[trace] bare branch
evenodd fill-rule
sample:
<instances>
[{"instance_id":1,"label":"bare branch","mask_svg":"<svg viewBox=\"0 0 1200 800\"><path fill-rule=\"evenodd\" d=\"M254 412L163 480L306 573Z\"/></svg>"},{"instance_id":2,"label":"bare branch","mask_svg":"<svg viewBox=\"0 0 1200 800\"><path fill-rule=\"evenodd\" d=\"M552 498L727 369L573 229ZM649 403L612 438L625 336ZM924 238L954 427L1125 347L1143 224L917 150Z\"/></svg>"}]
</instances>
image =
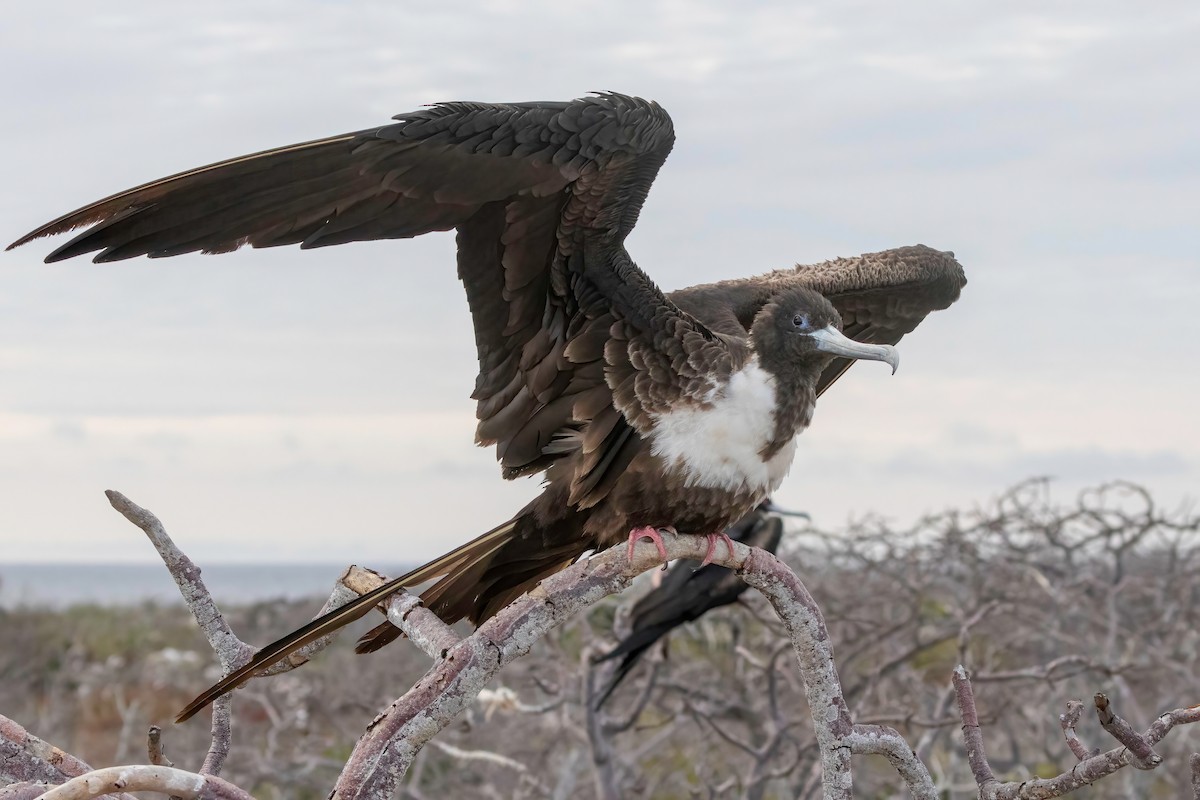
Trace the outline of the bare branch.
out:
<instances>
[{"instance_id":1,"label":"bare branch","mask_svg":"<svg viewBox=\"0 0 1200 800\"><path fill-rule=\"evenodd\" d=\"M657 683L657 679L661 668L661 661L655 661L652 666L649 674L644 681L643 685L638 697L628 710L623 719L605 719L602 724L605 734L621 733L632 727L641 715L646 706ZM590 697L589 702L594 705L595 699Z\"/></svg>"},{"instance_id":2,"label":"bare branch","mask_svg":"<svg viewBox=\"0 0 1200 800\"><path fill-rule=\"evenodd\" d=\"M752 757L757 758L760 754L759 750L750 744L740 740L717 723L711 715L701 710L691 703L684 695L685 708L699 720L705 721L710 729L726 742L743 751Z\"/></svg>"},{"instance_id":3,"label":"bare branch","mask_svg":"<svg viewBox=\"0 0 1200 800\"><path fill-rule=\"evenodd\" d=\"M894 794L896 779L872 771L851 777L851 754L883 754L919 799L935 797L930 768L944 792L956 792L970 762L983 800L1029 800L1062 796L1130 766L1155 767L1155 744L1175 725L1197 721L1196 709L1178 709L1157 719L1144 734L1134 730L1101 701L1101 719L1123 745L1105 753L1088 749L1076 733L1082 707L1076 700L1058 720L1074 758L1071 769L1053 778L999 783L986 758L1006 770L1055 757L1039 712L1063 680L1077 693L1080 674L1090 672L1111 679L1129 716L1195 691L1198 657L1187 635L1200 620L1191 598L1200 569L1196 519L1171 520L1154 511L1147 496L1093 493L1065 513L1042 501L1036 488L1007 496L995 514L946 514L901 531L874 521L835 535L809 529L796 556L815 568L805 579L827 606L823 612L793 574L746 549L718 559L760 588L781 615L778 620L726 617L696 628L704 648L717 647L714 659L656 659L631 709L617 717L580 714L588 698L571 688L586 682L589 665L572 657L593 624L607 625L607 609L589 616L575 613L659 561L643 542L631 566L624 555L599 554L554 577L475 633L462 639L406 593L391 597L379 606L435 663L424 679L370 727L347 764L301 749L335 742L346 712L372 708L380 686L355 686L347 698L312 698L313 682L296 678L275 686L287 699L250 689L265 710L248 723L262 728L262 749L238 760L239 782L284 793L307 786L314 770L343 769L335 797L383 798L412 764L403 797L459 796L466 785L481 797L573 796L588 768L588 733L599 734L596 785L603 797L652 796L682 787L650 757L644 772L636 768L659 744L694 760L697 746L734 750L700 767L698 796L847 798L856 779L863 794ZM130 662L123 651L102 665L78 646L44 692L54 705L35 711L42 726L69 725L56 694L94 700L121 722L118 754L147 706L142 680L160 681L172 654L122 676ZM224 623L190 563L174 547L153 515L112 492L110 500L154 541L202 626L208 612L217 636L248 652ZM0 782L23 770L31 776L0 790L0 800L39 794L68 777L54 759L31 755L39 746L0 739ZM437 740L434 761L414 757L457 714L479 699L485 721L496 711L546 715L523 726L510 719L512 736L544 735L520 741L517 759L485 740L479 714L467 712L451 744ZM531 666L514 671L510 686L475 695L487 680L568 617L575 621L550 639L551 681ZM229 697L214 707L212 743L197 780L219 769L229 749ZM351 566L333 589L326 610L379 585L381 576ZM1199 755L1186 771L1153 778L1172 795L1200 795ZM1010 690L983 721L973 693L987 682L1022 686L1019 703ZM941 731L956 699L971 759ZM544 687L548 702L524 705L515 691L523 680ZM829 640L855 643L841 661L849 691L841 688ZM695 557L701 544L667 539L676 557ZM325 644L321 642L264 675L292 669ZM901 735L926 726L918 737L928 770ZM461 771L419 769L448 757L467 766ZM734 776L713 773L749 756L751 768ZM973 670L942 684L956 656ZM160 739L148 743L150 760L166 766ZM789 645L801 670L777 669ZM363 674L385 682L389 671L367 667ZM1179 755L1179 746L1159 750L1169 759ZM806 696L812 713L796 713ZM226 790L214 780L210 797Z\"/></svg>"},{"instance_id":4,"label":"bare branch","mask_svg":"<svg viewBox=\"0 0 1200 800\"><path fill-rule=\"evenodd\" d=\"M58 784L64 781L90 772L92 768L83 761L35 736L13 720L0 715L0 778L7 782L20 783L37 783ZM136 800L131 796L123 793L120 800Z\"/></svg>"},{"instance_id":5,"label":"bare branch","mask_svg":"<svg viewBox=\"0 0 1200 800\"><path fill-rule=\"evenodd\" d=\"M199 772L203 775L219 775L222 769L230 748L232 739L231 725L232 703L232 695L227 694L214 701L212 705L212 715L210 739L210 746Z\"/></svg>"},{"instance_id":6,"label":"bare branch","mask_svg":"<svg viewBox=\"0 0 1200 800\"><path fill-rule=\"evenodd\" d=\"M216 605L201 578L201 570L175 545L156 516L148 510L137 505L119 492L108 489L105 493L114 508L145 533L159 554L178 587L185 602L218 658L226 673L247 662L256 650L239 640L234 634Z\"/></svg>"},{"instance_id":7,"label":"bare branch","mask_svg":"<svg viewBox=\"0 0 1200 800\"><path fill-rule=\"evenodd\" d=\"M1132 758L1128 762L1137 769L1152 769L1162 762L1162 757L1155 752L1148 741L1126 721L1112 711L1110 701L1104 693L1096 693L1094 701L1100 723L1105 730L1129 749Z\"/></svg>"},{"instance_id":8,"label":"bare branch","mask_svg":"<svg viewBox=\"0 0 1200 800\"><path fill-rule=\"evenodd\" d=\"M462 760L476 760L494 764L521 774L528 773L528 767L516 760L491 751L475 750L466 750L438 741L432 741L434 746L447 754Z\"/></svg>"},{"instance_id":9,"label":"bare branch","mask_svg":"<svg viewBox=\"0 0 1200 800\"><path fill-rule=\"evenodd\" d=\"M581 609L627 586L634 576L661 563L655 547L639 543L630 562L621 546L580 562L546 580L449 649L420 682L377 718L358 744L332 795L337 799L388 797L420 748L466 706L501 666L526 653L539 637ZM770 554L735 544L733 552L720 555L715 562L734 569L772 602L793 641L818 736L827 798L850 798L849 735L854 731L833 662L828 633L816 603L793 572ZM702 537L666 536L667 558L700 559L707 543ZM916 761L911 769L924 773L924 781L932 788L926 770Z\"/></svg>"},{"instance_id":10,"label":"bare branch","mask_svg":"<svg viewBox=\"0 0 1200 800\"><path fill-rule=\"evenodd\" d=\"M1083 701L1075 700L1069 700L1067 704L1066 712L1058 717L1067 743L1072 752L1080 761L1098 755L1101 751L1097 748L1089 750L1078 737L1075 728L1079 721L1084 707Z\"/></svg>"},{"instance_id":11,"label":"bare branch","mask_svg":"<svg viewBox=\"0 0 1200 800\"><path fill-rule=\"evenodd\" d=\"M795 574L772 555L755 549L745 556L738 573L748 584L757 589L771 602L784 624L793 643L820 750L823 786L826 798L850 798L852 794L852 779L849 762L850 750L842 740L852 732L852 724L834 663L828 632L819 607Z\"/></svg>"},{"instance_id":12,"label":"bare branch","mask_svg":"<svg viewBox=\"0 0 1200 800\"><path fill-rule=\"evenodd\" d=\"M173 767L174 765L169 758L167 758L163 749L161 739L161 728L155 724L149 727L147 748L148 750L148 758L151 765L158 766Z\"/></svg>"},{"instance_id":13,"label":"bare branch","mask_svg":"<svg viewBox=\"0 0 1200 800\"><path fill-rule=\"evenodd\" d=\"M398 592L385 600L388 620L395 625L424 652L434 660L442 658L448 650L460 642L462 638L432 612L422 606L419 597L405 592ZM351 566L339 580L342 585L360 595L369 592L386 582L387 578L372 570Z\"/></svg>"},{"instance_id":14,"label":"bare branch","mask_svg":"<svg viewBox=\"0 0 1200 800\"><path fill-rule=\"evenodd\" d=\"M984 780L975 760L971 760L972 769L980 788L981 800L1044 800L1065 795L1083 786L1089 785L1135 762L1138 758L1127 745L1085 759L1068 771L1049 779L1034 778L1000 784L991 774L988 766ZM1133 734L1149 748L1160 741L1177 725L1200 722L1200 706L1173 710L1160 716L1144 734ZM968 738L968 758L972 758L972 747L968 732L970 719L977 720L973 697L964 669L960 666L955 672L955 685L959 695L959 704L964 722L964 738ZM982 751L982 738L978 737L977 746L986 768L986 759ZM1150 768L1162 762L1160 757Z\"/></svg>"},{"instance_id":15,"label":"bare branch","mask_svg":"<svg viewBox=\"0 0 1200 800\"><path fill-rule=\"evenodd\" d=\"M205 776L173 768L149 765L132 765L105 768L84 774L46 792L39 800L89 800L122 791L151 791L180 797L184 800L254 800L248 793L216 776Z\"/></svg>"},{"instance_id":16,"label":"bare branch","mask_svg":"<svg viewBox=\"0 0 1200 800\"><path fill-rule=\"evenodd\" d=\"M904 780L915 800L935 800L938 794L928 771L905 739L895 730L889 727L874 725L855 725L853 731L847 738L847 742L853 754L873 754L885 756Z\"/></svg>"},{"instance_id":17,"label":"bare branch","mask_svg":"<svg viewBox=\"0 0 1200 800\"><path fill-rule=\"evenodd\" d=\"M597 702L598 693L597 684L603 670L602 684L607 682L616 666L611 662L604 662L600 669L595 661L593 645L582 649L579 660L585 669L582 684L582 702L584 718L584 727L593 766L593 776L598 800L617 800L621 797L610 739L613 732L606 727L603 713Z\"/></svg>"},{"instance_id":18,"label":"bare branch","mask_svg":"<svg viewBox=\"0 0 1200 800\"><path fill-rule=\"evenodd\" d=\"M982 792L997 782L988 762L971 683L965 667L960 664L955 669L952 676L961 717L963 734L968 760L973 775Z\"/></svg>"},{"instance_id":19,"label":"bare branch","mask_svg":"<svg viewBox=\"0 0 1200 800\"><path fill-rule=\"evenodd\" d=\"M1048 663L1017 670L982 672L972 677L974 683L989 683L1026 680L1048 681L1054 679L1060 679L1090 671L1096 671L1108 675L1113 675L1127 668L1124 664L1112 665L1100 663L1089 657L1077 654L1070 654L1053 659ZM1074 670L1067 672L1059 672L1068 666L1075 666Z\"/></svg>"}]
</instances>

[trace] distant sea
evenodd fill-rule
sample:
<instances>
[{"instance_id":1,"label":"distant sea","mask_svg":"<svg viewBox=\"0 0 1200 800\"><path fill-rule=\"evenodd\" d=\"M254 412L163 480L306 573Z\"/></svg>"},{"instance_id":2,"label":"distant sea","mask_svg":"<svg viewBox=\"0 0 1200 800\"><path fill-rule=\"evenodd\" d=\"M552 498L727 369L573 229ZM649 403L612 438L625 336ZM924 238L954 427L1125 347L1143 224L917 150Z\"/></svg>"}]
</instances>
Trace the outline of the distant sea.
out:
<instances>
[{"instance_id":1,"label":"distant sea","mask_svg":"<svg viewBox=\"0 0 1200 800\"><path fill-rule=\"evenodd\" d=\"M60 608L74 604L135 605L148 601L181 603L180 595L170 575L161 563L71 564L32 563L18 564L0 564L0 609L30 606ZM334 583L348 564L244 564L210 564L202 566L202 579L219 604L231 605L283 598L327 597ZM370 564L388 576L402 575L405 565Z\"/></svg>"}]
</instances>

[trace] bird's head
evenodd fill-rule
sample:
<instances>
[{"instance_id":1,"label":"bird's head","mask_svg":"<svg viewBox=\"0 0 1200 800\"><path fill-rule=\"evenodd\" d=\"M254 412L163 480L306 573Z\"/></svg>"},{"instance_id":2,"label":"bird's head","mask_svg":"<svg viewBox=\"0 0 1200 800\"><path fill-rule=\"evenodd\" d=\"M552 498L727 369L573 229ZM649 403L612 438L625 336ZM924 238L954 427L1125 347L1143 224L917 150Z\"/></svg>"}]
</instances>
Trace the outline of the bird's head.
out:
<instances>
[{"instance_id":1,"label":"bird's head","mask_svg":"<svg viewBox=\"0 0 1200 800\"><path fill-rule=\"evenodd\" d=\"M799 372L818 375L834 357L883 361L891 365L893 374L898 366L898 353L893 346L861 343L843 335L841 317L830 301L816 291L805 288L790 288L775 295L756 315L751 330L751 339L761 365L777 375Z\"/></svg>"}]
</instances>

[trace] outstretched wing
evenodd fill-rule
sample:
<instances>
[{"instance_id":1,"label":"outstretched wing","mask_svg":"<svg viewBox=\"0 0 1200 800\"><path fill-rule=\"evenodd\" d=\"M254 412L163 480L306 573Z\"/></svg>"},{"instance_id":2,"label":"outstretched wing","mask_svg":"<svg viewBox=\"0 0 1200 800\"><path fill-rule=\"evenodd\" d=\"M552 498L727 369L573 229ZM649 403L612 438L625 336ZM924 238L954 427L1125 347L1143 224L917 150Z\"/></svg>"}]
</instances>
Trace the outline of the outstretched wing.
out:
<instances>
[{"instance_id":1,"label":"outstretched wing","mask_svg":"<svg viewBox=\"0 0 1200 800\"><path fill-rule=\"evenodd\" d=\"M776 292L796 285L814 289L830 300L842 317L844 334L858 342L895 345L905 335L913 331L930 312L944 309L957 300L966 282L964 271L951 252L938 251L922 244L775 271L751 278L707 284L673 292L670 297L680 307L702 319L715 331L749 329L755 315ZM823 372L816 389L820 395L854 364L853 360L837 358Z\"/></svg>"},{"instance_id":2,"label":"outstretched wing","mask_svg":"<svg viewBox=\"0 0 1200 800\"><path fill-rule=\"evenodd\" d=\"M670 117L656 104L611 93L560 103L447 103L396 116L397 123L232 159L145 184L74 211L25 235L10 248L40 237L91 226L47 256L50 262L94 252L96 262L140 256L161 257L191 252L222 253L244 246L267 247L294 244L309 248L363 240L410 237L437 230L458 230L458 267L473 315L479 363L476 389L479 443L495 445L506 477L539 471L576 446L592 418L612 407L615 389L620 413L636 427L673 392L700 390L687 382L700 373L699 363L728 363L726 347L695 320L678 310L631 260L623 247L653 180L674 143ZM608 434L593 443L602 452L616 444Z\"/></svg>"}]
</instances>

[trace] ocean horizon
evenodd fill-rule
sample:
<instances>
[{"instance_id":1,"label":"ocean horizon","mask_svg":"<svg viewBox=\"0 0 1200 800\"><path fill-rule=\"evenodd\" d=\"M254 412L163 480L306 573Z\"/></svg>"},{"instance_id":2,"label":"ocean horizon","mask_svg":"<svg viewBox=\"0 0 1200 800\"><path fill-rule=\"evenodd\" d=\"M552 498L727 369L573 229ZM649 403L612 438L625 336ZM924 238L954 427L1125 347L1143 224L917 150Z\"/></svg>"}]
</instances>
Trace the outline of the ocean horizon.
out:
<instances>
[{"instance_id":1,"label":"ocean horizon","mask_svg":"<svg viewBox=\"0 0 1200 800\"><path fill-rule=\"evenodd\" d=\"M178 589L162 562L110 563L32 563L0 563L0 610L27 607L62 608L77 604L138 605L146 602L182 603ZM203 580L217 602L224 605L246 604L274 599L325 598L348 563L209 563L202 567ZM390 576L402 574L409 565L365 564Z\"/></svg>"}]
</instances>

